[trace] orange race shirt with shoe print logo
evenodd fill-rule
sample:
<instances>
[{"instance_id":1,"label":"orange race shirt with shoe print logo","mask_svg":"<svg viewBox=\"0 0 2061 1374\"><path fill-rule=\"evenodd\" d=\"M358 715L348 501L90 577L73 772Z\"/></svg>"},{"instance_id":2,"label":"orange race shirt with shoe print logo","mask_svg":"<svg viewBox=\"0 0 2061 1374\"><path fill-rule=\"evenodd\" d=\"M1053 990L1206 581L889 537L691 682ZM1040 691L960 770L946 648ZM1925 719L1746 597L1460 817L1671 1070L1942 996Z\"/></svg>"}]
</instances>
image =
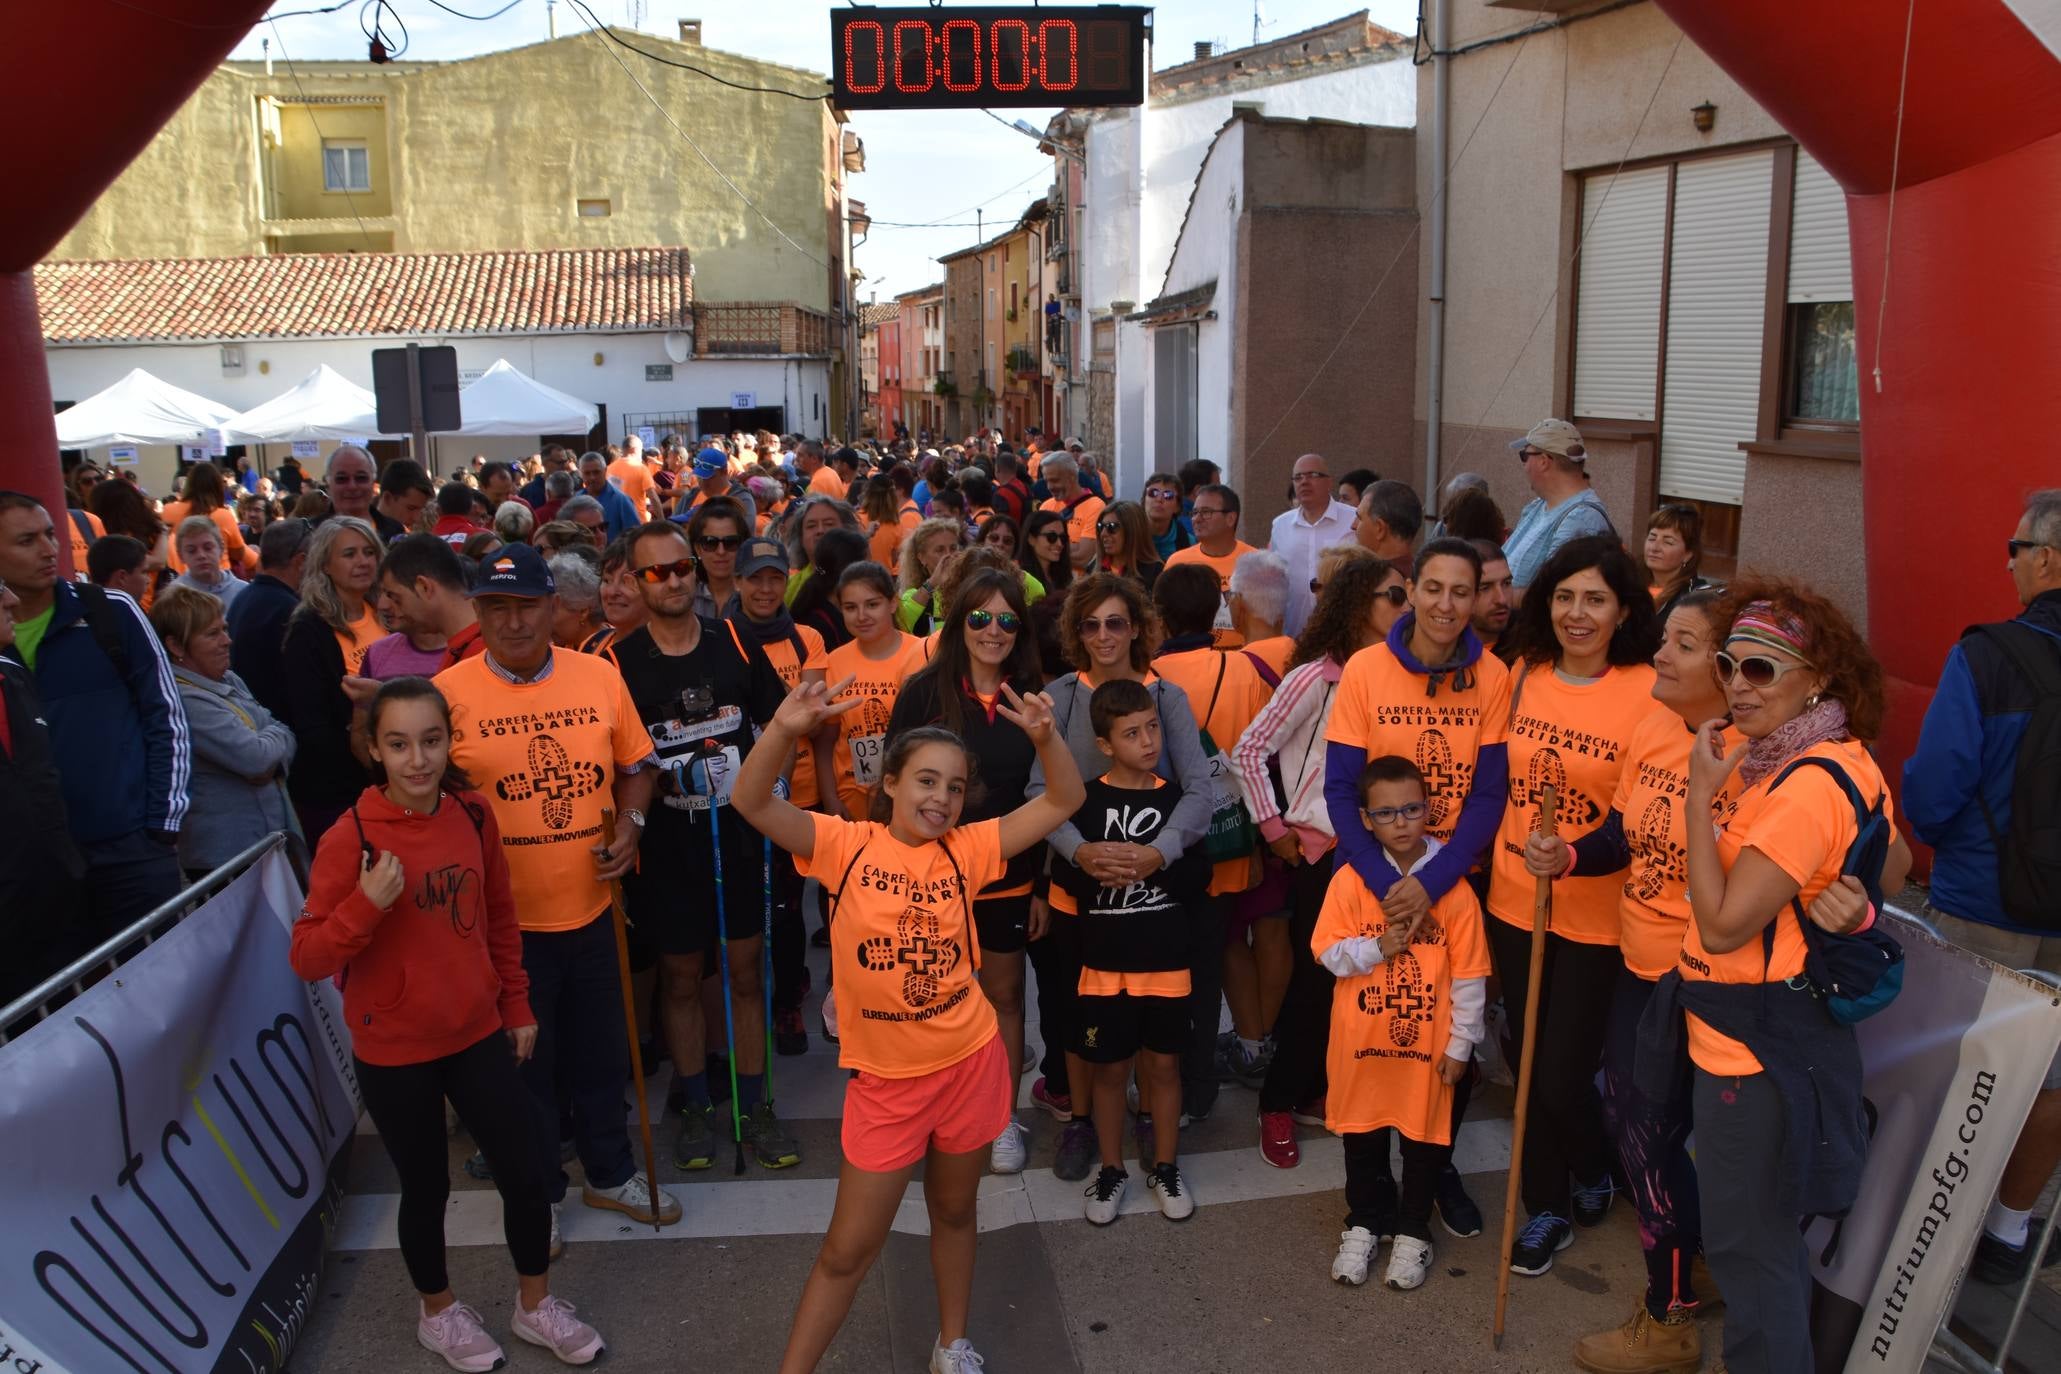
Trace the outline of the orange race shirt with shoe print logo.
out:
<instances>
[{"instance_id":1,"label":"orange race shirt with shoe print logo","mask_svg":"<svg viewBox=\"0 0 2061 1374\"><path fill-rule=\"evenodd\" d=\"M1838 876L1859 828L1853 810L1835 779L1817 767L1806 767L1771 791L1776 773L1741 793L1729 822L1718 833L1718 852L1728 874L1745 848L1754 849L1799 885L1799 898L1806 909ZM1785 981L1803 971L1806 945L1792 907L1785 905L1775 916L1775 937L1771 958L1758 931L1738 949L1720 955L1706 951L1694 920L1689 920L1677 964L1684 980L1742 984ZM1686 1015L1690 1057L1699 1068L1717 1076L1739 1076L1761 1072L1762 1064L1742 1043L1717 1032L1693 1014ZM1864 745L1852 740L1815 745L1798 757L1823 757L1840 766L1864 798L1881 797L1894 834L1894 813L1882 774Z\"/></svg>"},{"instance_id":2,"label":"orange race shirt with shoe print logo","mask_svg":"<svg viewBox=\"0 0 2061 1374\"><path fill-rule=\"evenodd\" d=\"M1453 1087L1442 1082L1438 1071L1451 1039L1453 981L1487 977L1492 970L1479 905L1469 884L1459 882L1434 904L1405 949L1365 974L1339 978L1333 991L1325 1125L1332 1133L1361 1132L1392 1126L1419 1143L1450 1144ZM1317 957L1343 939L1379 937L1389 924L1381 905L1350 866L1341 866L1329 885L1310 943Z\"/></svg>"},{"instance_id":3,"label":"orange race shirt with shoe print logo","mask_svg":"<svg viewBox=\"0 0 2061 1374\"><path fill-rule=\"evenodd\" d=\"M1620 813L1630 856L1619 903L1621 952L1627 968L1639 977L1654 981L1677 965L1691 911L1687 890L1686 804L1689 760L1695 733L1670 709L1649 714L1632 732L1612 807ZM1736 771L1715 799L1708 821L1722 829L1732 819L1738 788ZM1727 751L1742 741L1736 729L1727 726L1722 736Z\"/></svg>"},{"instance_id":4,"label":"orange race shirt with shoe print logo","mask_svg":"<svg viewBox=\"0 0 2061 1374\"><path fill-rule=\"evenodd\" d=\"M351 624L347 632L335 632L343 655L346 675L362 675L367 651L388 633L375 614L372 604L368 600L359 619Z\"/></svg>"},{"instance_id":5,"label":"orange race shirt with shoe print logo","mask_svg":"<svg viewBox=\"0 0 2061 1374\"><path fill-rule=\"evenodd\" d=\"M654 747L625 683L612 663L598 657L554 648L550 672L539 681L512 684L496 674L481 654L442 672L433 680L450 704L453 728L451 758L492 804L509 868L519 924L527 931L569 930L584 926L609 905L609 887L595 876L594 846L603 843L602 811L613 806L614 775L654 757Z\"/></svg>"},{"instance_id":6,"label":"orange race shirt with shoe print logo","mask_svg":"<svg viewBox=\"0 0 2061 1374\"><path fill-rule=\"evenodd\" d=\"M805 669L824 671L827 684L834 685L850 674L854 678L842 695L860 698L861 705L837 718L838 739L832 747L836 771L834 787L850 818L862 820L866 817L871 789L878 783L892 711L903 683L926 665L931 652L923 639L903 633L894 652L884 660L869 659L856 640L825 653L819 649L805 664Z\"/></svg>"},{"instance_id":7,"label":"orange race shirt with shoe print logo","mask_svg":"<svg viewBox=\"0 0 2061 1374\"><path fill-rule=\"evenodd\" d=\"M830 925L841 1067L906 1080L950 1067L978 1051L999 1033L995 1014L978 984L977 944L971 918L971 896L1004 873L997 819L955 828L938 841L915 846L902 845L882 823L845 821L813 812L814 848L808 859L796 855L796 871L824 883L831 914Z\"/></svg>"},{"instance_id":8,"label":"orange race shirt with shoe print logo","mask_svg":"<svg viewBox=\"0 0 2061 1374\"><path fill-rule=\"evenodd\" d=\"M1363 750L1368 759L1392 754L1413 760L1428 784L1427 832L1442 841L1450 838L1471 787L1480 748L1505 743L1510 709L1510 680L1507 668L1486 651L1471 667L1466 687L1455 688L1452 674L1445 675L1433 696L1428 677L1406 669L1386 643L1376 643L1354 654L1344 667L1327 726L1326 741Z\"/></svg>"},{"instance_id":9,"label":"orange race shirt with shoe print logo","mask_svg":"<svg viewBox=\"0 0 2061 1374\"><path fill-rule=\"evenodd\" d=\"M1540 797L1545 786L1557 792L1556 833L1570 843L1602 825L1624 766L1628 741L1634 729L1654 711L1674 714L1651 698L1654 671L1646 664L1611 668L1593 683L1566 682L1550 664L1534 664L1512 688L1516 704L1507 737L1510 782L1506 805L1491 853L1491 880L1487 904L1491 916L1529 931L1537 882L1524 866L1524 845L1538 829ZM1554 881L1550 928L1552 933L1582 944L1618 944L1620 879L1614 874L1577 874Z\"/></svg>"}]
</instances>

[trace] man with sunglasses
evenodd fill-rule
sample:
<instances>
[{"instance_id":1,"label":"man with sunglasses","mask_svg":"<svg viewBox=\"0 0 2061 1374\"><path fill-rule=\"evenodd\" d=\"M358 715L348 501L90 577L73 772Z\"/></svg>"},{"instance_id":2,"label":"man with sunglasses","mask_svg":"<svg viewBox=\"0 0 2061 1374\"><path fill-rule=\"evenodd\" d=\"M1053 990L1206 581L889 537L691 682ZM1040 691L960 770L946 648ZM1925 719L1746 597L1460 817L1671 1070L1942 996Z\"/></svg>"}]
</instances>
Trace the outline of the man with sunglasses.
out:
<instances>
[{"instance_id":1,"label":"man with sunglasses","mask_svg":"<svg viewBox=\"0 0 2061 1374\"><path fill-rule=\"evenodd\" d=\"M1604 504L1591 488L1586 469L1586 451L1580 432L1568 421L1551 418L1540 421L1524 437L1509 444L1535 497L1524 506L1504 545L1518 601L1535 575L1555 551L1573 539L1593 535L1616 536Z\"/></svg>"},{"instance_id":2,"label":"man with sunglasses","mask_svg":"<svg viewBox=\"0 0 2061 1374\"><path fill-rule=\"evenodd\" d=\"M2011 623L1975 626L1950 649L1915 750L1905 765L1901 807L1915 835L1935 849L1926 916L1956 945L2008 967L2061 973L2061 925L2052 902L2037 901L2042 886L2051 899L2054 868L2025 849L2014 809L2041 795L2051 824L2057 781L2049 774L2031 790L2019 772L2033 762L2042 720L2061 698L2061 488L2033 493L2007 546L2009 570L2023 613ZM2031 1212L2061 1157L2061 1059L2052 1064L2005 1170L1969 1272L1979 1281L2013 1286L2025 1277L2044 1226ZM2040 1264L2061 1261L2061 1245L2051 1245ZM2003 882L2009 861L2021 882Z\"/></svg>"},{"instance_id":3,"label":"man with sunglasses","mask_svg":"<svg viewBox=\"0 0 2061 1374\"><path fill-rule=\"evenodd\" d=\"M736 571L739 550L749 535L752 521L741 504L731 497L714 497L697 505L687 524L687 536L698 567L695 583L694 611L707 619L724 619L735 609L738 600Z\"/></svg>"},{"instance_id":4,"label":"man with sunglasses","mask_svg":"<svg viewBox=\"0 0 2061 1374\"><path fill-rule=\"evenodd\" d=\"M674 1137L674 1164L683 1170L710 1168L720 1139L709 1084L703 1008L704 980L719 961L718 946L725 943L734 1028L735 1103L744 1137L764 1168L784 1168L800 1162L800 1150L763 1095L768 1020L761 961L766 865L760 836L729 808L730 784L759 731L777 710L786 690L763 649L727 623L696 613L700 576L684 530L670 522L653 522L635 532L629 542L629 565L648 614L646 622L603 652L617 664L660 760L660 782L642 848L642 869L623 883L629 917L661 953L668 1052L675 1068L679 1121ZM720 839L721 890L711 897ZM735 530L735 511L711 522ZM726 558L734 573L736 547Z\"/></svg>"},{"instance_id":5,"label":"man with sunglasses","mask_svg":"<svg viewBox=\"0 0 2061 1374\"><path fill-rule=\"evenodd\" d=\"M376 491L376 467L371 457L364 449L352 444L342 444L331 453L325 472L325 485L332 504L332 516L349 516L374 524L373 508Z\"/></svg>"},{"instance_id":6,"label":"man with sunglasses","mask_svg":"<svg viewBox=\"0 0 2061 1374\"><path fill-rule=\"evenodd\" d=\"M1308 590L1316 575L1318 555L1322 549L1349 541L1356 514L1354 508L1336 500L1326 460L1321 454L1307 453L1297 458L1291 470L1291 486L1296 505L1273 519L1268 547L1288 565L1290 594L1284 629L1289 636L1299 635L1315 605L1315 595Z\"/></svg>"}]
</instances>

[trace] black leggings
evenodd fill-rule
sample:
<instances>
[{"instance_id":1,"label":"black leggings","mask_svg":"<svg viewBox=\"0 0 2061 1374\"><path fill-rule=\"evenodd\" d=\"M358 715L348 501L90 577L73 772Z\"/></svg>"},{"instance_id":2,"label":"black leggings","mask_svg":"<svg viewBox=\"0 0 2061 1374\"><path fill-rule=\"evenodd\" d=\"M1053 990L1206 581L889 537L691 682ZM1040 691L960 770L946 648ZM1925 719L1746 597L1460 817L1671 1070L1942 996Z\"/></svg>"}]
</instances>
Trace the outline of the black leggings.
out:
<instances>
[{"instance_id":1,"label":"black leggings","mask_svg":"<svg viewBox=\"0 0 2061 1374\"><path fill-rule=\"evenodd\" d=\"M1572 1216L1572 1181L1591 1186L1609 1177L1613 1154L1605 1135L1601 1098L1595 1082L1622 960L1618 946L1581 944L1548 932L1544 952L1536 1054L1522 1165L1522 1194L1528 1216L1549 1212L1564 1219ZM1513 1034L1513 1052L1521 1054L1532 933L1490 915L1484 921Z\"/></svg>"},{"instance_id":2,"label":"black leggings","mask_svg":"<svg viewBox=\"0 0 2061 1374\"><path fill-rule=\"evenodd\" d=\"M1368 1132L1348 1133L1343 1136L1348 1214L1344 1225L1364 1227L1380 1236L1383 1206L1393 1207L1395 1233L1427 1242L1431 1239L1430 1220L1438 1180L1452 1154L1452 1146L1420 1142L1401 1135L1402 1179L1399 1193L1390 1173L1390 1127Z\"/></svg>"},{"instance_id":3,"label":"black leggings","mask_svg":"<svg viewBox=\"0 0 2061 1374\"><path fill-rule=\"evenodd\" d=\"M542 1162L534 1157L539 1131L532 1118L533 1100L521 1081L505 1035L497 1032L467 1049L439 1059L403 1066L378 1066L355 1060L362 1100L397 1171L401 1190L397 1227L400 1250L414 1286L423 1294L441 1293L450 1287L445 1262L444 1216L449 1193L448 1151L443 1102L448 1098L490 1164L503 1204L504 1232L518 1275L538 1276L548 1269L550 1218Z\"/></svg>"}]
</instances>

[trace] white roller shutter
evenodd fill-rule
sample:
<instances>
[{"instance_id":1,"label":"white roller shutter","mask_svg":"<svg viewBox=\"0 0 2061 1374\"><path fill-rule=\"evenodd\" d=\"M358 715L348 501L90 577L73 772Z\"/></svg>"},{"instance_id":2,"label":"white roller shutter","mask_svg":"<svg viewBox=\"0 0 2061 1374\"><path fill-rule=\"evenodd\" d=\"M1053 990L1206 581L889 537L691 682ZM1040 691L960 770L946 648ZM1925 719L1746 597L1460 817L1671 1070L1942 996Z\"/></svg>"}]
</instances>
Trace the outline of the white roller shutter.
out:
<instances>
[{"instance_id":1,"label":"white roller shutter","mask_svg":"<svg viewBox=\"0 0 2061 1374\"><path fill-rule=\"evenodd\" d=\"M1618 174L1596 173L1584 179L1582 205L1585 228L1580 257L1575 344L1574 412L1578 416L1653 420L1655 413L1658 374L1661 288L1665 255L1668 167L1662 166Z\"/></svg>"},{"instance_id":2,"label":"white roller shutter","mask_svg":"<svg viewBox=\"0 0 2061 1374\"><path fill-rule=\"evenodd\" d=\"M1772 180L1771 151L1679 163L1676 178L1659 485L1662 495L1729 504L1741 504L1746 460L1736 445L1755 438L1766 303L1767 254Z\"/></svg>"},{"instance_id":3,"label":"white roller shutter","mask_svg":"<svg viewBox=\"0 0 2061 1374\"><path fill-rule=\"evenodd\" d=\"M1791 303L1845 302L1853 300L1845 194L1820 163L1799 148L1796 154L1789 276L1787 300Z\"/></svg>"}]
</instances>

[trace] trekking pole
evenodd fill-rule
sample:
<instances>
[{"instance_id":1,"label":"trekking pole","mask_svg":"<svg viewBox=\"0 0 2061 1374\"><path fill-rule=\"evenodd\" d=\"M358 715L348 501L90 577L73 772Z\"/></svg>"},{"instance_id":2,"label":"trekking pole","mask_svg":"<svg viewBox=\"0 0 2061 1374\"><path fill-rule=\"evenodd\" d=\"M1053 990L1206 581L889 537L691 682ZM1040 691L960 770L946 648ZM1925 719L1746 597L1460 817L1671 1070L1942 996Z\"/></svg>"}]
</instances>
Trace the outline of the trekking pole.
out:
<instances>
[{"instance_id":1,"label":"trekking pole","mask_svg":"<svg viewBox=\"0 0 2061 1374\"><path fill-rule=\"evenodd\" d=\"M651 1196L651 1221L655 1231L661 1230L660 1210L654 1148L636 1016L636 1003L628 950L626 909L620 879L611 879L609 885L613 926L626 1023L626 1033L629 1044L642 1144ZM603 832L612 839L616 827L613 809L603 808Z\"/></svg>"},{"instance_id":2,"label":"trekking pole","mask_svg":"<svg viewBox=\"0 0 2061 1374\"><path fill-rule=\"evenodd\" d=\"M764 1100L771 1104L775 1099L773 1081L774 1060L772 938L773 891L770 838L762 836L762 869L763 903L762 938L760 953L763 981L763 1012L765 1023Z\"/></svg>"},{"instance_id":3,"label":"trekking pole","mask_svg":"<svg viewBox=\"0 0 2061 1374\"><path fill-rule=\"evenodd\" d=\"M735 1144L735 1175L743 1175L745 1167L736 1062L738 1049L728 953L727 918L719 819L720 803L712 788L708 798L719 931L720 978L722 982L733 1124L733 1137Z\"/></svg>"},{"instance_id":4,"label":"trekking pole","mask_svg":"<svg viewBox=\"0 0 2061 1374\"><path fill-rule=\"evenodd\" d=\"M1517 1084L1492 1332L1493 1346L1500 1351L1503 1339L1515 1230L1515 1218L1520 1197L1522 1155L1535 1057L1545 942L1552 904L1551 877L1536 877L1526 998ZM1540 790L1538 834L1548 837L1555 835L1556 790L1549 785Z\"/></svg>"}]
</instances>

